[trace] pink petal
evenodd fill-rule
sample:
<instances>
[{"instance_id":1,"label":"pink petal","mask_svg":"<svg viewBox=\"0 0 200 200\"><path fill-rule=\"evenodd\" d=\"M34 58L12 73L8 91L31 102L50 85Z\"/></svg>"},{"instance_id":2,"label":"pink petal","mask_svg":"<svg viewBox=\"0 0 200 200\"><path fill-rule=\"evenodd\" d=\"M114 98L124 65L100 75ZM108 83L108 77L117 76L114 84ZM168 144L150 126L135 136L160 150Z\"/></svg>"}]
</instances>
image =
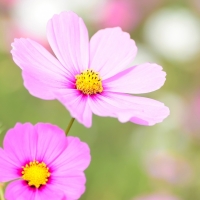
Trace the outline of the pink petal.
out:
<instances>
[{"instance_id":1,"label":"pink petal","mask_svg":"<svg viewBox=\"0 0 200 200\"><path fill-rule=\"evenodd\" d=\"M89 95L84 95L79 91L75 89L70 89L72 90L63 90L57 91L56 96L58 97L56 97L69 111L72 117L73 117L80 123L87 127L91 127L92 123L92 112L87 102L88 102Z\"/></svg>"},{"instance_id":2,"label":"pink petal","mask_svg":"<svg viewBox=\"0 0 200 200\"><path fill-rule=\"evenodd\" d=\"M145 64L140 65L132 67L123 71L108 79L104 81L103 82L103 86L104 84L105 91L120 92L127 93L131 93L138 94L151 92L156 90L160 88L164 83L166 79L166 77L165 79L166 73L162 71L162 67L156 64L145 63Z\"/></svg>"},{"instance_id":3,"label":"pink petal","mask_svg":"<svg viewBox=\"0 0 200 200\"><path fill-rule=\"evenodd\" d=\"M66 199L68 200L72 200L79 199L81 195L85 192L85 185L86 179L84 173L79 171L69 171L68 174L60 176L53 177L51 181L51 184L56 188L60 189L65 192Z\"/></svg>"},{"instance_id":4,"label":"pink petal","mask_svg":"<svg viewBox=\"0 0 200 200\"><path fill-rule=\"evenodd\" d=\"M79 138L75 137L67 137L68 145L67 147L57 159L49 165L51 167L52 165L54 172L54 176L61 175L63 175L67 172L72 171L81 171L85 170L88 166L90 162L91 158L90 154L90 150L87 144L83 142L81 142Z\"/></svg>"},{"instance_id":5,"label":"pink petal","mask_svg":"<svg viewBox=\"0 0 200 200\"><path fill-rule=\"evenodd\" d=\"M26 89L27 88L30 94L36 97L41 98L47 100L55 99L54 95L50 88L45 84L41 83L41 81L39 80L29 72L22 71L22 76L24 81L24 85Z\"/></svg>"},{"instance_id":6,"label":"pink petal","mask_svg":"<svg viewBox=\"0 0 200 200\"><path fill-rule=\"evenodd\" d=\"M25 199L30 200L35 200L35 191L27 185L25 181L20 180L16 180L18 181L15 181L9 184L6 189L5 194L6 200L27 200Z\"/></svg>"},{"instance_id":7,"label":"pink petal","mask_svg":"<svg viewBox=\"0 0 200 200\"><path fill-rule=\"evenodd\" d=\"M66 196L70 199L78 199L82 195L85 190L85 184L86 180L85 176L83 172L88 166L90 162L91 158L90 154L90 150L87 144L83 142L81 142L79 138L73 137L67 137L68 143L68 145L64 152L50 165L51 170L52 168L51 184L55 185L59 188L65 191Z\"/></svg>"},{"instance_id":8,"label":"pink petal","mask_svg":"<svg viewBox=\"0 0 200 200\"><path fill-rule=\"evenodd\" d=\"M4 139L4 150L18 167L18 170L28 162L35 160L40 161L44 161L47 165L57 158L67 146L67 143L64 131L58 127L50 124L39 123L34 126L29 123L21 124L17 123L16 126L8 131Z\"/></svg>"},{"instance_id":9,"label":"pink petal","mask_svg":"<svg viewBox=\"0 0 200 200\"><path fill-rule=\"evenodd\" d=\"M163 119L167 117L169 114L169 109L162 103L155 100L142 97L138 97L124 94L107 92L104 92L100 94L102 95L97 95L93 98L90 99L89 103L92 110L95 114L102 116L106 116L117 117L119 121L124 123L125 122L130 121L137 124L150 126L163 121Z\"/></svg>"},{"instance_id":10,"label":"pink petal","mask_svg":"<svg viewBox=\"0 0 200 200\"><path fill-rule=\"evenodd\" d=\"M48 184L43 187L39 189L32 188L29 186L28 186L26 182L22 180L17 180L19 181L15 181L9 184L6 189L5 196L7 200L47 200L45 199L52 200L64 200L64 193L58 188L54 187L54 185L52 185Z\"/></svg>"},{"instance_id":11,"label":"pink petal","mask_svg":"<svg viewBox=\"0 0 200 200\"><path fill-rule=\"evenodd\" d=\"M137 48L134 41L130 39L130 38L129 34L124 32L119 28L106 28L108 29L101 30L96 33L91 39L90 44L90 68L96 70L94 71L100 72L100 76L104 79L106 79L121 71L126 68L129 63L133 60L136 54L137 50Z\"/></svg>"},{"instance_id":12,"label":"pink petal","mask_svg":"<svg viewBox=\"0 0 200 200\"><path fill-rule=\"evenodd\" d=\"M16 164L3 149L0 148L0 168L1 166L0 175L0 182L7 182L15 179L20 177L19 172L18 174L19 166L16 165Z\"/></svg>"},{"instance_id":13,"label":"pink petal","mask_svg":"<svg viewBox=\"0 0 200 200\"><path fill-rule=\"evenodd\" d=\"M36 195L35 200L68 200L68 197L67 199L64 193L61 189L61 188L56 187L56 185L50 184L46 184L44 187L36 191Z\"/></svg>"},{"instance_id":14,"label":"pink petal","mask_svg":"<svg viewBox=\"0 0 200 200\"><path fill-rule=\"evenodd\" d=\"M27 161L35 160L37 141L37 136L35 133L34 128L32 124L28 123L23 124L17 123L14 128L8 130L6 134L3 142L4 150L10 158L15 163L19 170Z\"/></svg>"},{"instance_id":15,"label":"pink petal","mask_svg":"<svg viewBox=\"0 0 200 200\"><path fill-rule=\"evenodd\" d=\"M25 39L21 38L22 39L16 39L12 45L13 48L11 52L15 62L23 71L24 84L31 94L37 97L44 99L55 99L54 93L52 92L58 88L64 88L71 87L72 83L70 81L70 76L67 70L60 64L58 60L54 57L45 49L37 43L29 39Z\"/></svg>"},{"instance_id":16,"label":"pink petal","mask_svg":"<svg viewBox=\"0 0 200 200\"><path fill-rule=\"evenodd\" d=\"M82 19L72 12L62 12L62 13L58 15L54 15L52 19L48 21L47 30L47 37L50 44L55 54L60 61L69 71L73 73L74 76L84 70L88 68L89 58L89 45L88 32L86 27Z\"/></svg>"},{"instance_id":17,"label":"pink petal","mask_svg":"<svg viewBox=\"0 0 200 200\"><path fill-rule=\"evenodd\" d=\"M60 156L67 146L67 142L65 134L63 130L56 126L51 124L50 124L39 123L34 126L37 137L37 148L36 157L35 155L36 160L45 162L48 166L51 163Z\"/></svg>"}]
</instances>

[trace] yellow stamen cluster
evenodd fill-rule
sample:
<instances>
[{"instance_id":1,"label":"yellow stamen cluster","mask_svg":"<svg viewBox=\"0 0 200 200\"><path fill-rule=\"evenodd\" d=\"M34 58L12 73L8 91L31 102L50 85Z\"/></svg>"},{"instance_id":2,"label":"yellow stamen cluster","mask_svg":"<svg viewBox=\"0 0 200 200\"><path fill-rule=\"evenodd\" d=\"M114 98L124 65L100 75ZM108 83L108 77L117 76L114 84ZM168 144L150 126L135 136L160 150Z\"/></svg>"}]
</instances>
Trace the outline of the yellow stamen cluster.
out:
<instances>
[{"instance_id":1,"label":"yellow stamen cluster","mask_svg":"<svg viewBox=\"0 0 200 200\"><path fill-rule=\"evenodd\" d=\"M82 73L75 76L76 80L76 88L84 93L84 94L91 95L103 92L102 81L98 73L93 71L94 70L87 70L83 72Z\"/></svg>"},{"instance_id":2,"label":"yellow stamen cluster","mask_svg":"<svg viewBox=\"0 0 200 200\"><path fill-rule=\"evenodd\" d=\"M36 186L34 187L38 188L42 185L45 185L47 182L50 175L49 169L44 162L32 161L34 162L30 162L21 168L23 168L22 172L22 178L27 181L29 186Z\"/></svg>"}]
</instances>

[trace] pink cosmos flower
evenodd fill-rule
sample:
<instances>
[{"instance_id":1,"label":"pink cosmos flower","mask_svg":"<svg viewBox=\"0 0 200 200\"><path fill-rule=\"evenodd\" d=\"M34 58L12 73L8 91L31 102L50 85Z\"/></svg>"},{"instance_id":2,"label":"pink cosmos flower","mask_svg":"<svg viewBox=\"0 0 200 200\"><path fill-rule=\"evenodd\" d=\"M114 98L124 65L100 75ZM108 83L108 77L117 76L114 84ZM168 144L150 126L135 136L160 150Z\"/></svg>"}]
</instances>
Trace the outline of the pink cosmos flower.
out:
<instances>
[{"instance_id":1,"label":"pink cosmos flower","mask_svg":"<svg viewBox=\"0 0 200 200\"><path fill-rule=\"evenodd\" d=\"M39 123L34 126L29 123L22 124L18 123L15 127L9 130L6 135L3 143L4 149L0 148L0 182L6 182L15 180L7 185L5 196L7 200L15 200L17 199L22 200L26 199L31 200L42 200L46 199L51 200L62 200L60 199L74 200L79 198L85 190L85 186L84 185L86 180L83 172L88 166L90 162L90 152L88 146L75 137L66 137L64 131L54 125Z\"/></svg>"},{"instance_id":2,"label":"pink cosmos flower","mask_svg":"<svg viewBox=\"0 0 200 200\"><path fill-rule=\"evenodd\" d=\"M58 99L70 112L72 116L87 127L90 127L92 123L92 113L101 116L117 117L121 123L129 121L143 125L153 125L160 122L169 115L169 110L163 103L147 98L129 95L128 93L140 94L150 92L158 89L164 84L166 73L162 71L162 67L156 64L146 63L128 68L126 67L134 58L137 52L137 48L134 41L130 39L129 34L124 32L119 28L109 28L99 31L93 36L89 42L87 29L82 19L72 12L64 12L55 16L47 23L47 38L53 51L56 55L57 59L39 44L29 39L20 38L15 40L12 46L13 48L11 52L16 63L22 70L22 74L25 86L31 94L39 98L47 100Z\"/></svg>"}]
</instances>

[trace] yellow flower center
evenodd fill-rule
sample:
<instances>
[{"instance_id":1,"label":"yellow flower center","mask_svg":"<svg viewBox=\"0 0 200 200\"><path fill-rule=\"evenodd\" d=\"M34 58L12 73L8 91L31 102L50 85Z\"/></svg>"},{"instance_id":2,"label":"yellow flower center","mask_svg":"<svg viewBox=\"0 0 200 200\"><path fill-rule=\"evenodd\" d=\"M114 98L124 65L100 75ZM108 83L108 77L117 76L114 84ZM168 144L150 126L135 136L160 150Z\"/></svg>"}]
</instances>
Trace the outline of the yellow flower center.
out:
<instances>
[{"instance_id":1,"label":"yellow flower center","mask_svg":"<svg viewBox=\"0 0 200 200\"><path fill-rule=\"evenodd\" d=\"M76 80L76 88L81 91L85 94L90 95L98 93L101 93L103 91L102 82L102 81L98 73L93 71L94 70L87 70L83 72L82 73L75 76Z\"/></svg>"},{"instance_id":2,"label":"yellow flower center","mask_svg":"<svg viewBox=\"0 0 200 200\"><path fill-rule=\"evenodd\" d=\"M42 185L45 185L47 182L50 175L49 169L44 162L32 161L34 162L30 162L21 168L23 168L22 172L22 178L27 181L29 186L36 186L34 187L38 188Z\"/></svg>"}]
</instances>

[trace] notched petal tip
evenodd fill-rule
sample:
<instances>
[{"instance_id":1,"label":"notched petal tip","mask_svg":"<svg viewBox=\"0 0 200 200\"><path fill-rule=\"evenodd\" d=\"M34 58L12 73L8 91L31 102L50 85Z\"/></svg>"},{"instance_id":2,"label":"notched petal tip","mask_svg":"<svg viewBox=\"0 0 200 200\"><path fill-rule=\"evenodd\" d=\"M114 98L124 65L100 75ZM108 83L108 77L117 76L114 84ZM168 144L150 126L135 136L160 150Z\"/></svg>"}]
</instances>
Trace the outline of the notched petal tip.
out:
<instances>
[{"instance_id":1,"label":"notched petal tip","mask_svg":"<svg viewBox=\"0 0 200 200\"><path fill-rule=\"evenodd\" d=\"M48 21L46 29L47 39L53 51L57 58L68 71L74 76L88 67L89 59L89 38L87 29L81 17L80 17L75 13L71 11L65 11L55 15Z\"/></svg>"},{"instance_id":2,"label":"notched petal tip","mask_svg":"<svg viewBox=\"0 0 200 200\"><path fill-rule=\"evenodd\" d=\"M87 167L85 164L85 169L89 166L91 159L91 155L89 145L85 142L81 141L80 138L71 136L68 136L67 138L70 146L73 142L73 144L77 144L78 147L79 145L81 152L80 150L81 154L84 154L88 164Z\"/></svg>"},{"instance_id":3,"label":"notched petal tip","mask_svg":"<svg viewBox=\"0 0 200 200\"><path fill-rule=\"evenodd\" d=\"M12 52L12 50L18 50L16 49L21 48L21 45L25 45L29 42L35 43L34 42L34 41L28 38L16 38L15 37L14 42L11 43L11 47L14 48L10 51Z\"/></svg>"},{"instance_id":4,"label":"notched petal tip","mask_svg":"<svg viewBox=\"0 0 200 200\"><path fill-rule=\"evenodd\" d=\"M90 41L90 67L99 72L100 72L102 79L104 80L113 76L121 71L127 67L133 60L136 55L137 51L137 48L135 44L134 40L131 39L129 34L123 31L118 27L114 27L116 28L108 28L100 30L95 34L92 37Z\"/></svg>"},{"instance_id":5,"label":"notched petal tip","mask_svg":"<svg viewBox=\"0 0 200 200\"><path fill-rule=\"evenodd\" d=\"M162 123L170 114L170 112L169 108L165 106L165 110L164 108L163 111L162 115L159 115L159 119L158 117L157 121L153 122L149 122L148 126L152 126L158 123Z\"/></svg>"},{"instance_id":6,"label":"notched petal tip","mask_svg":"<svg viewBox=\"0 0 200 200\"><path fill-rule=\"evenodd\" d=\"M14 52L17 48L15 47L17 46L19 42L22 38L15 38L13 42L12 41L11 46L12 48L10 52L13 53L13 50Z\"/></svg>"},{"instance_id":7,"label":"notched petal tip","mask_svg":"<svg viewBox=\"0 0 200 200\"><path fill-rule=\"evenodd\" d=\"M64 16L67 17L75 17L82 18L78 16L75 12L71 11L63 11L58 14L54 14L52 18L48 21L48 23L52 20L56 18L59 18Z\"/></svg>"},{"instance_id":8,"label":"notched petal tip","mask_svg":"<svg viewBox=\"0 0 200 200\"><path fill-rule=\"evenodd\" d=\"M92 124L92 119L81 118L76 115L75 116L72 110L70 113L73 118L74 118L81 124L87 128L91 128ZM89 114L92 115L92 114L93 113Z\"/></svg>"},{"instance_id":9,"label":"notched petal tip","mask_svg":"<svg viewBox=\"0 0 200 200\"><path fill-rule=\"evenodd\" d=\"M12 128L8 130L13 130L17 132L21 132L23 130L28 128L26 127L33 128L33 125L29 122L21 123L23 122L17 122L13 128Z\"/></svg>"}]
</instances>

